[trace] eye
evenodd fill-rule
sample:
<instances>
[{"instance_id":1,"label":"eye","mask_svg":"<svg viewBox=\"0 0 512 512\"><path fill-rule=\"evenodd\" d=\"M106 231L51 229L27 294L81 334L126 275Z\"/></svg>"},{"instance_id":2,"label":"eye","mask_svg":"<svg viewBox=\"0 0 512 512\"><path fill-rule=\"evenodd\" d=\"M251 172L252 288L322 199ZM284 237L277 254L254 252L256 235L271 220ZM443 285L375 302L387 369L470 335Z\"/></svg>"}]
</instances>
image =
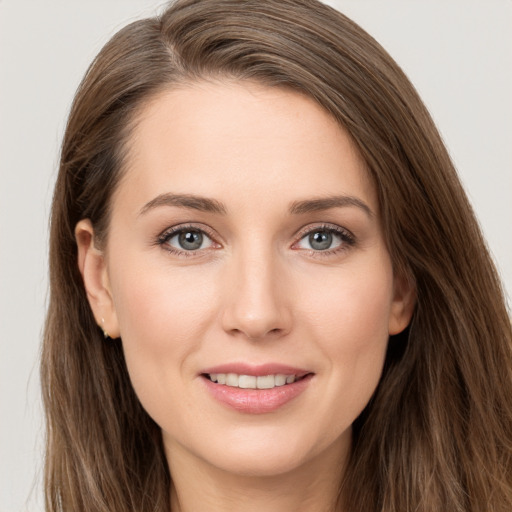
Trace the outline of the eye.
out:
<instances>
[{"instance_id":1,"label":"eye","mask_svg":"<svg viewBox=\"0 0 512 512\"><path fill-rule=\"evenodd\" d=\"M353 236L341 228L337 227L331 227L323 226L310 230L304 235L300 239L295 245L296 248L318 252L326 252L339 250L354 245L355 242Z\"/></svg>"},{"instance_id":2,"label":"eye","mask_svg":"<svg viewBox=\"0 0 512 512\"><path fill-rule=\"evenodd\" d=\"M306 248L321 251L331 249L341 244L341 241L336 239L332 232L326 231L316 231L311 233L302 239L301 242L306 242L310 246ZM337 244L333 247L333 243Z\"/></svg>"},{"instance_id":3,"label":"eye","mask_svg":"<svg viewBox=\"0 0 512 512\"><path fill-rule=\"evenodd\" d=\"M324 229L320 230L316 230L304 236L297 244L299 248L320 251L324 251L338 247L342 244L341 236L336 234L329 230Z\"/></svg>"},{"instance_id":4,"label":"eye","mask_svg":"<svg viewBox=\"0 0 512 512\"><path fill-rule=\"evenodd\" d=\"M167 245L171 249L178 251L184 251L187 252L211 248L214 244L211 238L202 230L195 228L181 228L170 232L164 233L160 239L160 243Z\"/></svg>"}]
</instances>

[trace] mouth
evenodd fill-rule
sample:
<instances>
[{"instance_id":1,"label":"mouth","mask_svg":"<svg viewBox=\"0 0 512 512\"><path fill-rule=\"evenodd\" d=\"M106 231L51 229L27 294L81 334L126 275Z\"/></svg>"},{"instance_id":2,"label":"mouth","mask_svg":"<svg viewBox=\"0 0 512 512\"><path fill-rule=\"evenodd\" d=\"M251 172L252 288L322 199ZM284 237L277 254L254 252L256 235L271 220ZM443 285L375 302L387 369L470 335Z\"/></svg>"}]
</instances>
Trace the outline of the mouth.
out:
<instances>
[{"instance_id":1,"label":"mouth","mask_svg":"<svg viewBox=\"0 0 512 512\"><path fill-rule=\"evenodd\" d=\"M289 385L294 383L310 375L309 373L295 374L280 374L258 375L260 376L231 373L206 373L201 375L212 382L230 387L243 389L266 390Z\"/></svg>"},{"instance_id":2,"label":"mouth","mask_svg":"<svg viewBox=\"0 0 512 512\"><path fill-rule=\"evenodd\" d=\"M243 364L232 364L220 366L203 371L200 375L208 393L214 400L231 409L240 413L253 414L262 414L276 411L290 402L294 401L310 387L315 374L308 371L287 366L270 364L258 366L251 366Z\"/></svg>"}]
</instances>

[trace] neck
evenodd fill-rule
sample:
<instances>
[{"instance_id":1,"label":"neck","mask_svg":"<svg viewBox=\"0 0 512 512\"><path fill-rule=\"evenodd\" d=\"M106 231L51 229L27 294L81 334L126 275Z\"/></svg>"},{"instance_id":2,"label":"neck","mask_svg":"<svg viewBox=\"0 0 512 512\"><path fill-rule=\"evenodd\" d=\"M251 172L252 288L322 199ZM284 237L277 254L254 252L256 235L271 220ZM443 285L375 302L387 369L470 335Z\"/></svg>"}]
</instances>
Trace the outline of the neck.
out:
<instances>
[{"instance_id":1,"label":"neck","mask_svg":"<svg viewBox=\"0 0 512 512\"><path fill-rule=\"evenodd\" d=\"M331 447L324 453L319 454L301 466L282 474L261 476L244 475L234 474L213 466L206 461L196 457L181 446L166 447L172 480L171 499L171 512L202 512L206 510L213 512L286 512L292 510L296 512L333 512L337 511L338 494L350 445L345 439L340 441L339 446Z\"/></svg>"}]
</instances>

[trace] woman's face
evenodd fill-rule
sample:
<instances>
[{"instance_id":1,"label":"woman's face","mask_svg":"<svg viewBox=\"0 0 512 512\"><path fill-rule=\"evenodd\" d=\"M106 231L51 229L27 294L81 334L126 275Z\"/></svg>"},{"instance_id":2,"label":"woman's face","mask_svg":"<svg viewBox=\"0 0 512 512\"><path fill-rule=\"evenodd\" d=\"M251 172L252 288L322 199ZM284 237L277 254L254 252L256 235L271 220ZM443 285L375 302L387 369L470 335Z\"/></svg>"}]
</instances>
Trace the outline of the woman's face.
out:
<instances>
[{"instance_id":1,"label":"woman's face","mask_svg":"<svg viewBox=\"0 0 512 512\"><path fill-rule=\"evenodd\" d=\"M102 318L111 336L120 335L132 384L144 408L162 429L165 448L170 460L195 460L241 475L269 475L282 473L331 455L342 456L350 444L351 424L369 401L381 374L389 334L401 331L411 318L411 292L393 276L392 265L382 236L376 192L355 148L345 132L315 102L295 92L251 84L202 83L160 94L144 108L130 140L125 174L114 196L108 243L105 254L80 241L90 228L84 222L77 227L84 276L96 319Z\"/></svg>"}]
</instances>

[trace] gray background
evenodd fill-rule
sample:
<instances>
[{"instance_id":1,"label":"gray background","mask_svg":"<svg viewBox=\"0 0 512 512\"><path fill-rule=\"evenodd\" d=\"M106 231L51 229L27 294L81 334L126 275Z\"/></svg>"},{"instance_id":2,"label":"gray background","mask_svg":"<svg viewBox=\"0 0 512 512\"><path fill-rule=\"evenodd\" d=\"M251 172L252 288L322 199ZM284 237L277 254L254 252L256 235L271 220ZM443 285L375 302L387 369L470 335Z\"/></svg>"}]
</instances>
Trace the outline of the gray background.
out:
<instances>
[{"instance_id":1,"label":"gray background","mask_svg":"<svg viewBox=\"0 0 512 512\"><path fill-rule=\"evenodd\" d=\"M60 142L67 113L75 90L89 62L110 36L129 21L155 13L163 3L150 0L50 0L0 0L0 512L42 511L41 483L43 424L39 394L38 368L39 346L47 292L47 222ZM402 66L418 89L437 122L470 196L510 296L512 289L512 35L512 2L508 0L332 0L332 4L357 21L381 42Z\"/></svg>"}]
</instances>

